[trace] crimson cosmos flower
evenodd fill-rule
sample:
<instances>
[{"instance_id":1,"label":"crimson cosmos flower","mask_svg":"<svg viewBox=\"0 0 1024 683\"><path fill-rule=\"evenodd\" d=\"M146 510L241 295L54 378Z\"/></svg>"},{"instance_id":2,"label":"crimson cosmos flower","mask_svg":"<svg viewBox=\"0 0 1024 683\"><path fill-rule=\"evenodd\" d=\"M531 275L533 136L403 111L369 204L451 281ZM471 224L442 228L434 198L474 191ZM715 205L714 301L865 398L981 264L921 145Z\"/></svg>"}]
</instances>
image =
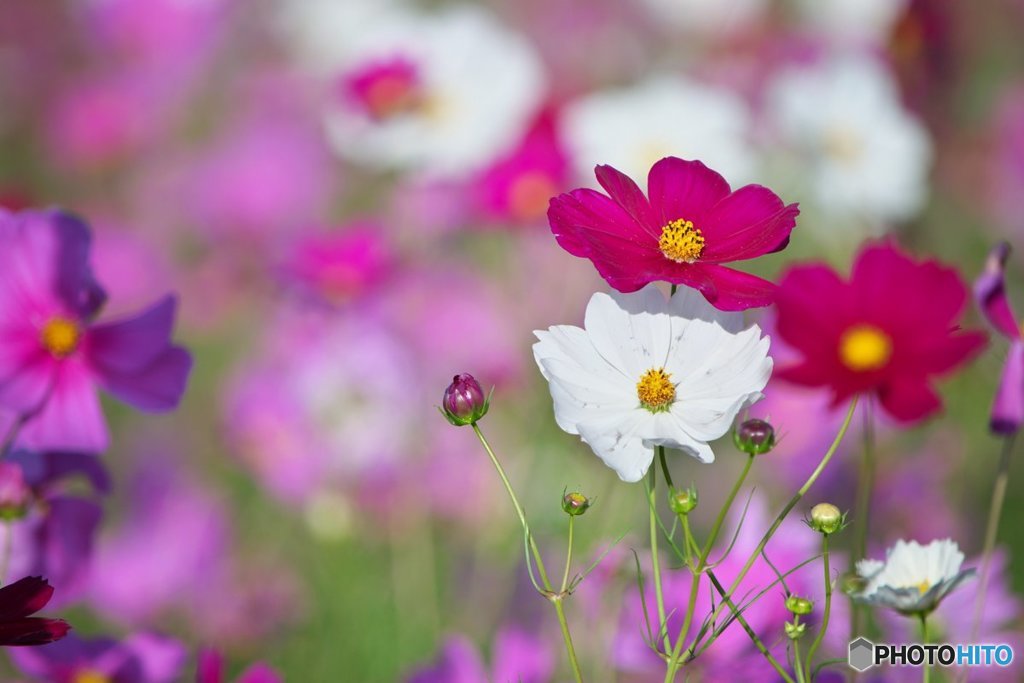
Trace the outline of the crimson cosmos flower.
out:
<instances>
[{"instance_id":1,"label":"crimson cosmos flower","mask_svg":"<svg viewBox=\"0 0 1024 683\"><path fill-rule=\"evenodd\" d=\"M71 627L64 620L35 617L30 616L46 605L52 596L53 589L46 580L40 577L25 577L0 589L0 646L25 646L46 644L63 638Z\"/></svg>"},{"instance_id":2,"label":"crimson cosmos flower","mask_svg":"<svg viewBox=\"0 0 1024 683\"><path fill-rule=\"evenodd\" d=\"M595 176L607 195L592 189L580 188L552 199L548 211L549 224L559 244L572 255L590 259L608 284L622 293L635 292L654 280L697 288L710 303L720 310L740 310L772 304L775 285L758 277L723 266L723 263L750 259L785 248L799 212L797 204L786 205L766 186L748 185L733 191L722 176L700 162L668 157L656 162L649 172L647 197L634 181L610 166L596 166Z\"/></svg>"},{"instance_id":3,"label":"crimson cosmos flower","mask_svg":"<svg viewBox=\"0 0 1024 683\"><path fill-rule=\"evenodd\" d=\"M958 320L967 301L967 290L957 272L934 261L915 262L891 243L866 245L857 255L848 282L825 264L799 265L788 270L780 281L777 299L777 333L804 357L799 363L776 370L776 375L801 385L831 387L836 404L858 393L875 393L886 411L898 420L909 422L922 419L941 409L941 401L928 382L933 376L948 373L979 353L987 341L983 332L959 330Z\"/></svg>"}]
</instances>

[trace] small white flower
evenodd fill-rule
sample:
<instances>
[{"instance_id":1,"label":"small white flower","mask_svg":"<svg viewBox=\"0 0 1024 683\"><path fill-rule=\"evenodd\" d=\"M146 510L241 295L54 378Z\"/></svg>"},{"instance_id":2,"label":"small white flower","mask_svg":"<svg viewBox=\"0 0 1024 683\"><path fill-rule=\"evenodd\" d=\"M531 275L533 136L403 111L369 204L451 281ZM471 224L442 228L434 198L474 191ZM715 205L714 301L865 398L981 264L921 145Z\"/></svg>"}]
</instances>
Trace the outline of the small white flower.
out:
<instances>
[{"instance_id":1,"label":"small white flower","mask_svg":"<svg viewBox=\"0 0 1024 683\"><path fill-rule=\"evenodd\" d=\"M933 610L946 595L974 573L973 569L961 569L964 558L956 543L949 539L936 540L924 547L915 541L898 540L887 552L885 561L865 559L856 564L857 575L866 581L865 587L853 597L865 602L889 607L904 614L926 614Z\"/></svg>"},{"instance_id":2,"label":"small white flower","mask_svg":"<svg viewBox=\"0 0 1024 683\"><path fill-rule=\"evenodd\" d=\"M768 353L769 341L757 326L742 330L742 313L725 313L713 308L697 291L682 286L668 301L653 283L633 294L594 294L585 313L585 330L574 326L555 326L535 333L539 341L533 346L535 358L553 396L556 423L566 432L578 435L624 481L636 482L644 476L653 459L653 448L659 445L683 451L704 463L714 461L714 453L708 443L726 434L739 411L760 399L773 367Z\"/></svg>"},{"instance_id":3,"label":"small white flower","mask_svg":"<svg viewBox=\"0 0 1024 683\"><path fill-rule=\"evenodd\" d=\"M897 85L890 74L872 58L853 56L807 66L795 67L781 73L769 89L768 110L781 144L799 157L793 166L800 169L816 204L828 214L856 217L873 224L909 219L918 212L926 200L932 153L931 141L923 125L902 107Z\"/></svg>"},{"instance_id":4,"label":"small white flower","mask_svg":"<svg viewBox=\"0 0 1024 683\"><path fill-rule=\"evenodd\" d=\"M733 93L723 89L674 76L654 76L629 88L594 93L569 105L563 113L562 128L581 178L592 178L595 164L609 164L632 178L644 178L654 162L666 156L700 160L719 171L734 186L742 184L753 176L756 159L751 150L751 114L745 102Z\"/></svg>"}]
</instances>

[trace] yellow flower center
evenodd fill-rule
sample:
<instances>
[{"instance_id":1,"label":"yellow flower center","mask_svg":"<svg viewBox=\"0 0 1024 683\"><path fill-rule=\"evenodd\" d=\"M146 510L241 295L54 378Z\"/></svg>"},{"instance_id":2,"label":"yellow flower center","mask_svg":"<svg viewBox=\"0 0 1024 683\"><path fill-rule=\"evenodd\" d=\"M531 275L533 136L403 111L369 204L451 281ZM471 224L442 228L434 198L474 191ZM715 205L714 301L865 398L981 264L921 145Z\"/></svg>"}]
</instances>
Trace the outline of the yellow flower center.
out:
<instances>
[{"instance_id":1,"label":"yellow flower center","mask_svg":"<svg viewBox=\"0 0 1024 683\"><path fill-rule=\"evenodd\" d=\"M546 210L551 196L557 193L555 185L551 178L545 173L541 171L529 171L519 175L512 183L509 192L509 206L514 216L520 219L527 220L542 217Z\"/></svg>"},{"instance_id":2,"label":"yellow flower center","mask_svg":"<svg viewBox=\"0 0 1024 683\"><path fill-rule=\"evenodd\" d=\"M887 364L892 354L892 341L890 337L877 327L870 325L857 325L847 330L842 336L840 340L839 356L842 363L848 368L857 372L866 372L880 369Z\"/></svg>"},{"instance_id":3,"label":"yellow flower center","mask_svg":"<svg viewBox=\"0 0 1024 683\"><path fill-rule=\"evenodd\" d=\"M72 683L111 683L112 679L106 675L93 670L84 670L76 673L72 679Z\"/></svg>"},{"instance_id":4,"label":"yellow flower center","mask_svg":"<svg viewBox=\"0 0 1024 683\"><path fill-rule=\"evenodd\" d=\"M670 381L672 375L661 368L648 370L640 379L637 384L637 395L642 406L652 412L664 412L674 402L676 395L675 385Z\"/></svg>"},{"instance_id":5,"label":"yellow flower center","mask_svg":"<svg viewBox=\"0 0 1024 683\"><path fill-rule=\"evenodd\" d=\"M915 586L919 592L923 595L930 589L931 585L928 580L924 580Z\"/></svg>"},{"instance_id":6,"label":"yellow flower center","mask_svg":"<svg viewBox=\"0 0 1024 683\"><path fill-rule=\"evenodd\" d=\"M44 348L57 358L63 358L71 354L77 347L81 338L81 330L76 322L67 318L57 316L47 321L40 334L40 342Z\"/></svg>"},{"instance_id":7,"label":"yellow flower center","mask_svg":"<svg viewBox=\"0 0 1024 683\"><path fill-rule=\"evenodd\" d=\"M664 226L659 241L659 248L665 257L678 263L694 263L701 255L705 245L705 240L699 229L695 228L692 222L684 219L677 219Z\"/></svg>"}]
</instances>

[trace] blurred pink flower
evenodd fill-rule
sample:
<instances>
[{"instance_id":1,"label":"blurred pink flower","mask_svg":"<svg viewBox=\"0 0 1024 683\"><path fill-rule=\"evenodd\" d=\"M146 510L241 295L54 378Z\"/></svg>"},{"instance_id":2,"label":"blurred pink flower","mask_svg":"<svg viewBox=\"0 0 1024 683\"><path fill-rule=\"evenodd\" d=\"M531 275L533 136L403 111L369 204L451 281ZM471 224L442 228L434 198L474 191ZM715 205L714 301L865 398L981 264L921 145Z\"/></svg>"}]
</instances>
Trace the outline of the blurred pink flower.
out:
<instances>
[{"instance_id":1,"label":"blurred pink flower","mask_svg":"<svg viewBox=\"0 0 1024 683\"><path fill-rule=\"evenodd\" d=\"M9 653L17 669L30 676L52 682L107 680L119 683L172 683L179 680L187 655L184 646L175 640L145 633L134 634L120 641L109 638L85 639L73 633L61 641L36 648L16 648Z\"/></svg>"},{"instance_id":2,"label":"blurred pink flower","mask_svg":"<svg viewBox=\"0 0 1024 683\"><path fill-rule=\"evenodd\" d=\"M97 394L98 385L138 409L158 413L175 408L183 395L192 359L184 349L170 342L177 300L169 295L135 317L95 325L94 320L107 296L90 269L90 232L85 224L68 214L52 211L0 212L0 296L0 406L21 415L18 443L30 448L102 451L108 446L109 437Z\"/></svg>"},{"instance_id":3,"label":"blurred pink flower","mask_svg":"<svg viewBox=\"0 0 1024 683\"><path fill-rule=\"evenodd\" d=\"M547 640L533 633L517 628L505 628L499 632L495 639L492 665L490 674L473 644L464 636L451 636L444 644L435 663L412 674L406 679L408 683L480 683L514 681L521 683L548 683L552 681L555 668L555 659Z\"/></svg>"},{"instance_id":4,"label":"blurred pink flower","mask_svg":"<svg viewBox=\"0 0 1024 683\"><path fill-rule=\"evenodd\" d=\"M293 285L303 294L311 299L332 305L348 303L372 291L384 282L392 270L395 257L381 225L366 221L355 223L336 231L313 233L299 237L290 246L281 268L286 286Z\"/></svg>"},{"instance_id":5,"label":"blurred pink flower","mask_svg":"<svg viewBox=\"0 0 1024 683\"><path fill-rule=\"evenodd\" d=\"M219 653L210 649L204 649L199 652L197 667L196 683L223 683L225 679L223 659ZM235 679L235 683L283 683L284 679L264 663L260 662L250 666Z\"/></svg>"}]
</instances>

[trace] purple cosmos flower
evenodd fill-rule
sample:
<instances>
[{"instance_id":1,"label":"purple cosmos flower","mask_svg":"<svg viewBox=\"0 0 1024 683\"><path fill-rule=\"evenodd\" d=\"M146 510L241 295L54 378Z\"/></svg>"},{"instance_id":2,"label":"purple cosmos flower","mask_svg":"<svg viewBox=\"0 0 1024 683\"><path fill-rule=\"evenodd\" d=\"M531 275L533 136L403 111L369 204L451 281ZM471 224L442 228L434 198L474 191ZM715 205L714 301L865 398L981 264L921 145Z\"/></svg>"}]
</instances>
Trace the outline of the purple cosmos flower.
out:
<instances>
[{"instance_id":1,"label":"purple cosmos flower","mask_svg":"<svg viewBox=\"0 0 1024 683\"><path fill-rule=\"evenodd\" d=\"M136 634L119 641L108 638L88 640L72 635L56 643L30 649L20 649L12 652L11 657L16 667L25 674L45 680L63 683L67 681L109 681L113 683L171 683L179 679L187 654L184 647L176 641L151 634Z\"/></svg>"},{"instance_id":2,"label":"purple cosmos flower","mask_svg":"<svg viewBox=\"0 0 1024 683\"><path fill-rule=\"evenodd\" d=\"M183 393L191 365L189 353L169 341L175 315L176 299L169 295L135 317L99 324L93 322L104 302L106 294L94 278L89 264L90 238L89 228L76 217L54 210L0 213L0 406L19 414L23 423L17 440L24 446L39 449L103 451L110 440L96 391L98 386L138 409L151 412L167 411L176 407Z\"/></svg>"},{"instance_id":3,"label":"purple cosmos flower","mask_svg":"<svg viewBox=\"0 0 1024 683\"><path fill-rule=\"evenodd\" d=\"M196 679L196 683L223 683L225 679L223 658L217 651L210 649L205 649L199 652ZM284 679L268 666L261 661L250 666L236 679L236 683L283 683Z\"/></svg>"},{"instance_id":4,"label":"purple cosmos flower","mask_svg":"<svg viewBox=\"0 0 1024 683\"><path fill-rule=\"evenodd\" d=\"M40 645L53 642L65 637L70 627L64 620L35 617L30 616L46 605L55 591L45 580L38 576L23 578L0 589L0 646L17 646Z\"/></svg>"},{"instance_id":5,"label":"purple cosmos flower","mask_svg":"<svg viewBox=\"0 0 1024 683\"><path fill-rule=\"evenodd\" d=\"M0 579L35 574L45 575L57 589L55 603L64 604L77 598L85 587L90 572L94 538L102 515L102 508L93 498L67 491L68 486L76 477L84 477L94 492L104 494L110 491L109 478L99 459L91 454L17 451L8 456L9 463L20 468L25 482L31 491L31 498L22 518L0 528L0 538L12 533L12 551L6 576Z\"/></svg>"},{"instance_id":6,"label":"purple cosmos flower","mask_svg":"<svg viewBox=\"0 0 1024 683\"><path fill-rule=\"evenodd\" d=\"M993 406L990 419L990 429L997 434L1010 434L1016 432L1024 421L1024 335L1010 306L1005 288L1004 271L1011 247L1004 242L994 247L988 257L984 271L975 281L974 294L980 308L992 326L1010 340L1011 344Z\"/></svg>"},{"instance_id":7,"label":"purple cosmos flower","mask_svg":"<svg viewBox=\"0 0 1024 683\"><path fill-rule=\"evenodd\" d=\"M547 683L553 679L555 660L547 641L539 636L519 629L507 628L498 633L495 643L491 675L488 675L486 667L473 644L463 636L451 636L443 646L435 663L415 672L407 679L407 683L486 683L490 681L517 681L521 683Z\"/></svg>"}]
</instances>

